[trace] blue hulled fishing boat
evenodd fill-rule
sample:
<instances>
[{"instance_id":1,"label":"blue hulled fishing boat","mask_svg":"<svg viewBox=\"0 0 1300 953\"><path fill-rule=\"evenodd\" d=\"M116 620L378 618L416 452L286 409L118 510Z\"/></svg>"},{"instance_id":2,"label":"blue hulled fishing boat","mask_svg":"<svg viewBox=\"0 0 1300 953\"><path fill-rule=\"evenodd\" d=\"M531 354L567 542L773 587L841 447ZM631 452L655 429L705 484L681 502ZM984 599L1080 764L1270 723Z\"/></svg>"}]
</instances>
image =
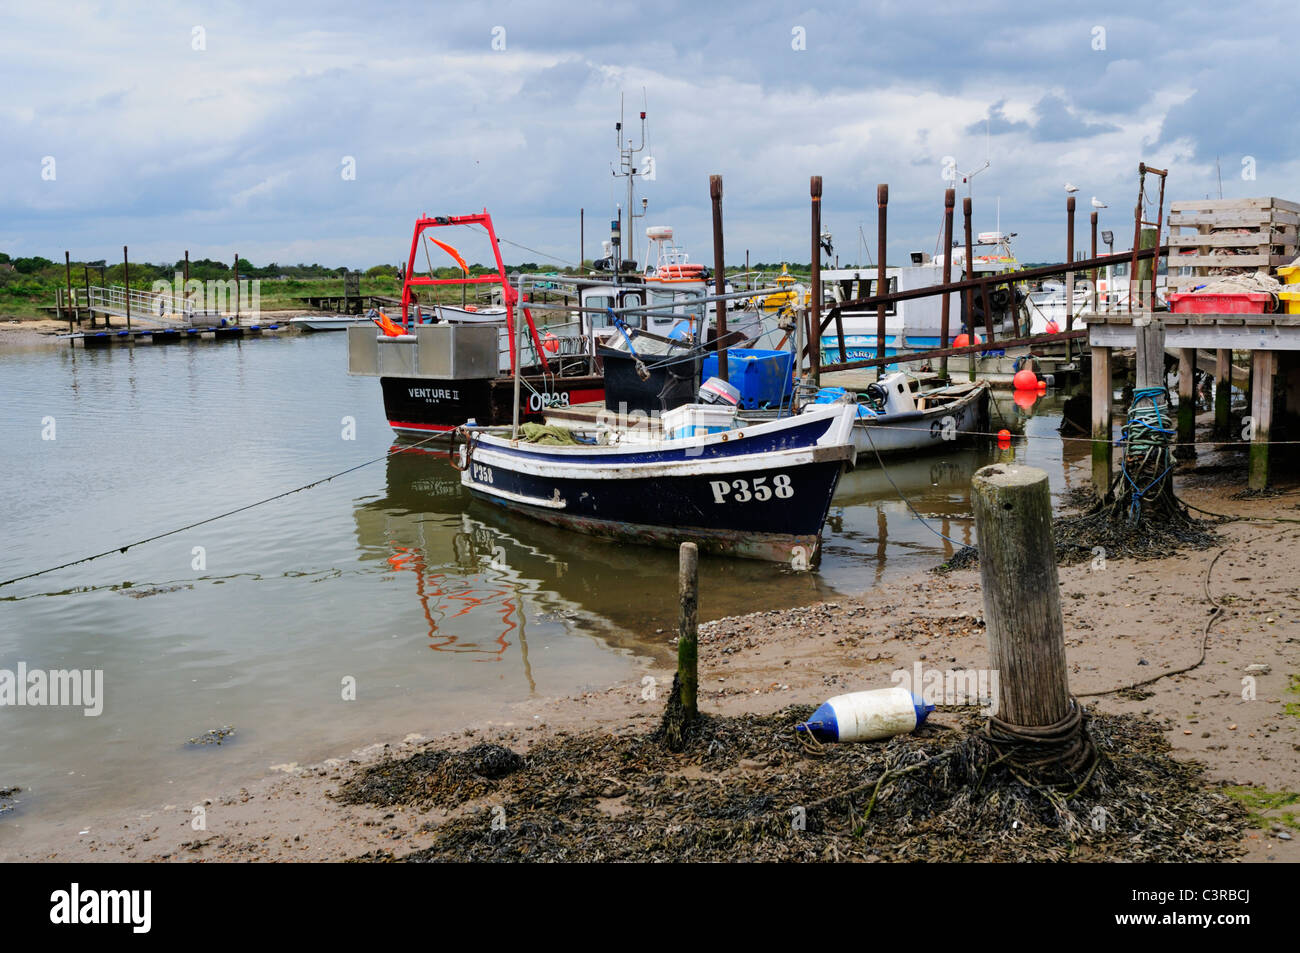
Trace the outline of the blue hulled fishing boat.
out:
<instances>
[{"instance_id":1,"label":"blue hulled fishing boat","mask_svg":"<svg viewBox=\"0 0 1300 953\"><path fill-rule=\"evenodd\" d=\"M531 442L518 435L463 429L465 443L452 452L463 484L475 498L539 520L595 536L667 547L691 540L707 552L788 563L795 569L808 569L819 557L821 530L840 476L856 460L852 433L857 407L842 404L819 407L782 419L724 429L700 426L672 427L668 417L645 420L643 426L620 426L602 422L585 431L573 429L561 444Z\"/></svg>"}]
</instances>

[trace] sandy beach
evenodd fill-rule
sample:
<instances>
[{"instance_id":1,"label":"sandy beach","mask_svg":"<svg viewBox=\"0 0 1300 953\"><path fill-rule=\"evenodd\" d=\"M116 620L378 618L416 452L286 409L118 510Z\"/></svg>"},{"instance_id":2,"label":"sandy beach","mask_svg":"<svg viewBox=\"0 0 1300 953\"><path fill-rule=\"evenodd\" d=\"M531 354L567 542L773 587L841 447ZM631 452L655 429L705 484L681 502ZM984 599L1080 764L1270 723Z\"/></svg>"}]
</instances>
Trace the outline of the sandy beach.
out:
<instances>
[{"instance_id":1,"label":"sandy beach","mask_svg":"<svg viewBox=\"0 0 1300 953\"><path fill-rule=\"evenodd\" d=\"M1177 757L1204 763L1210 785L1223 785L1256 814L1241 843L1246 861L1300 861L1296 814L1281 808L1300 787L1300 586L1292 559L1300 537L1300 483L1289 477L1270 495L1240 498L1240 475L1205 465L1179 478L1179 493L1190 505L1252 518L1222 525L1220 546L1147 561L1121 560L1061 567L1060 578L1072 691L1097 712L1140 716L1159 725ZM655 691L644 678L573 697L538 697L504 711L502 717L426 738L427 725L317 764L268 766L267 775L204 802L206 830L194 829L191 805L143 804L137 812L88 820L83 833L10 855L9 860L204 861L343 860L369 854L397 857L430 844L451 812L345 805L330 796L369 764L440 748L461 749L489 740L525 755L541 741L571 734L620 735L650 732L658 722L673 677L670 667L646 661ZM711 621L700 632L701 709L710 715L767 714L794 704L813 705L842 692L890 686L891 673L920 666L960 670L987 665L978 568L942 574L923 572L852 599ZM940 708L930 721L955 728L962 712ZM1115 691L1189 665L1191 670L1130 691ZM1216 605L1223 607L1205 633Z\"/></svg>"}]
</instances>

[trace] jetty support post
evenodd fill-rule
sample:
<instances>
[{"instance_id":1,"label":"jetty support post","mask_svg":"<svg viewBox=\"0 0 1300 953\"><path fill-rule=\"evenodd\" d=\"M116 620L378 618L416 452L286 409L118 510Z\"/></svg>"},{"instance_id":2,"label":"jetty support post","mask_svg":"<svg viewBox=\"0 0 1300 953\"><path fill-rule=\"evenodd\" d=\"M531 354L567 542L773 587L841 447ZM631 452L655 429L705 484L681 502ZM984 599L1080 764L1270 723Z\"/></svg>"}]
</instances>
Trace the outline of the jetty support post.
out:
<instances>
[{"instance_id":1,"label":"jetty support post","mask_svg":"<svg viewBox=\"0 0 1300 953\"><path fill-rule=\"evenodd\" d=\"M1057 566L1051 532L1052 512L1048 475L1041 469L1014 464L995 464L978 470L972 480L972 502L976 521L983 598L991 668L998 673L997 719L1014 726L1039 727L1058 724L1071 713Z\"/></svg>"},{"instance_id":2,"label":"jetty support post","mask_svg":"<svg viewBox=\"0 0 1300 953\"><path fill-rule=\"evenodd\" d=\"M821 308L820 243L821 219L822 176L811 176L810 181L811 213L811 240L812 254L811 261L810 298L808 310L808 349L810 370L812 381L815 386L820 386L821 344L820 322Z\"/></svg>"},{"instance_id":3,"label":"jetty support post","mask_svg":"<svg viewBox=\"0 0 1300 953\"><path fill-rule=\"evenodd\" d=\"M80 323L79 309L73 308L74 300L71 284L70 261L70 252L65 249L65 278L67 297L67 302L69 306L68 316L70 332L73 328L74 310L75 310L75 319L78 324Z\"/></svg>"},{"instance_id":4,"label":"jetty support post","mask_svg":"<svg viewBox=\"0 0 1300 953\"><path fill-rule=\"evenodd\" d=\"M235 254L233 271L235 286L235 325L239 326L240 310L239 271L239 257L237 251ZM346 276L345 278L345 287L346 285Z\"/></svg>"},{"instance_id":5,"label":"jetty support post","mask_svg":"<svg viewBox=\"0 0 1300 953\"><path fill-rule=\"evenodd\" d=\"M1252 350L1251 439L1249 462L1249 489L1257 491L1265 489L1269 481L1269 443L1273 406L1274 377L1277 361L1273 350Z\"/></svg>"},{"instance_id":6,"label":"jetty support post","mask_svg":"<svg viewBox=\"0 0 1300 953\"><path fill-rule=\"evenodd\" d=\"M679 697L685 718L688 722L696 718L698 713L698 545L692 542L681 543L679 551L679 584L678 679Z\"/></svg>"},{"instance_id":7,"label":"jetty support post","mask_svg":"<svg viewBox=\"0 0 1300 953\"><path fill-rule=\"evenodd\" d=\"M964 270L966 280L975 278L974 269L972 230L972 201L969 196L963 199L964 232L965 244ZM973 291L969 287L965 292L964 316L970 343L974 344L975 332L973 309ZM969 366L969 379L973 382L976 378L976 357L971 354L966 356Z\"/></svg>"},{"instance_id":8,"label":"jetty support post","mask_svg":"<svg viewBox=\"0 0 1300 953\"><path fill-rule=\"evenodd\" d=\"M1217 436L1222 437L1228 435L1231 401L1232 373L1232 353L1230 349L1220 348L1215 351L1215 386L1214 429Z\"/></svg>"},{"instance_id":9,"label":"jetty support post","mask_svg":"<svg viewBox=\"0 0 1300 953\"><path fill-rule=\"evenodd\" d=\"M88 316L90 325L93 329L95 325L94 311L91 302L88 265L83 264L83 279L86 305L88 309Z\"/></svg>"},{"instance_id":10,"label":"jetty support post","mask_svg":"<svg viewBox=\"0 0 1300 953\"><path fill-rule=\"evenodd\" d=\"M123 248L124 259L125 313L127 330L131 331L130 287L129 274L129 263L128 248L125 244Z\"/></svg>"},{"instance_id":11,"label":"jetty support post","mask_svg":"<svg viewBox=\"0 0 1300 953\"><path fill-rule=\"evenodd\" d=\"M1191 445L1195 439L1196 398L1195 385L1196 352L1194 348L1181 348L1178 353L1179 359L1178 371L1179 375L1178 391L1177 440L1180 445L1175 451L1175 456L1188 457L1195 457L1195 448Z\"/></svg>"},{"instance_id":12,"label":"jetty support post","mask_svg":"<svg viewBox=\"0 0 1300 953\"><path fill-rule=\"evenodd\" d=\"M1066 248L1066 261L1072 264L1074 260L1075 221L1076 201L1074 195L1068 195L1067 200L1067 225ZM1067 332L1073 330L1074 312L1074 272L1069 270L1066 274L1065 305L1065 328ZM1065 356L1068 365L1072 358L1072 349L1070 339L1066 339L1065 344L1066 349Z\"/></svg>"},{"instance_id":13,"label":"jetty support post","mask_svg":"<svg viewBox=\"0 0 1300 953\"><path fill-rule=\"evenodd\" d=\"M1092 483L1094 491L1099 499L1105 499L1111 483L1114 446L1112 441L1113 427L1112 348L1093 346L1091 350L1091 396L1092 418L1091 428L1092 444Z\"/></svg>"},{"instance_id":14,"label":"jetty support post","mask_svg":"<svg viewBox=\"0 0 1300 953\"><path fill-rule=\"evenodd\" d=\"M723 184L721 175L711 175L709 180L712 214L715 294L720 297L725 294L725 262L722 211ZM727 352L725 341L727 332L726 321L727 302L723 299L714 302L717 341L718 375L721 380L729 381Z\"/></svg>"},{"instance_id":15,"label":"jetty support post","mask_svg":"<svg viewBox=\"0 0 1300 953\"><path fill-rule=\"evenodd\" d=\"M943 282L945 286L950 285L952 278L952 236L955 201L955 189L950 188L945 190L944 203L944 249ZM945 349L949 347L950 337L950 321L951 293L945 292L941 300L941 335L940 348ZM948 378L948 357L940 358L939 375L945 382Z\"/></svg>"},{"instance_id":16,"label":"jetty support post","mask_svg":"<svg viewBox=\"0 0 1300 953\"><path fill-rule=\"evenodd\" d=\"M889 291L886 273L887 219L889 192L888 184L878 184L877 191L878 223L877 246L877 271L876 294L887 294ZM882 302L877 305L877 336L876 357L881 358L885 357L886 323L887 305ZM877 371L877 377L883 376L886 369L882 365ZM842 360L848 360L846 354Z\"/></svg>"}]
</instances>

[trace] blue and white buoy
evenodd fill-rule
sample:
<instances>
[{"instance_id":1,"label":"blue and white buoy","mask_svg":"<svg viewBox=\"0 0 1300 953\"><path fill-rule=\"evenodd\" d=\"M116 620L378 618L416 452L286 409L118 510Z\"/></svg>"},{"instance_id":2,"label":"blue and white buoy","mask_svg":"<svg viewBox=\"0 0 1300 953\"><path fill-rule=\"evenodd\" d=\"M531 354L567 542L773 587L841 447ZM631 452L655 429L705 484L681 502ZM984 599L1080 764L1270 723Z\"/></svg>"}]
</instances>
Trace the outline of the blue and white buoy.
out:
<instances>
[{"instance_id":1,"label":"blue and white buoy","mask_svg":"<svg viewBox=\"0 0 1300 953\"><path fill-rule=\"evenodd\" d=\"M851 693L833 697L819 707L805 723L796 726L797 730L807 732L820 741L829 742L847 742L880 739L911 732L921 725L935 706L924 702L906 688L896 686L891 688Z\"/></svg>"}]
</instances>

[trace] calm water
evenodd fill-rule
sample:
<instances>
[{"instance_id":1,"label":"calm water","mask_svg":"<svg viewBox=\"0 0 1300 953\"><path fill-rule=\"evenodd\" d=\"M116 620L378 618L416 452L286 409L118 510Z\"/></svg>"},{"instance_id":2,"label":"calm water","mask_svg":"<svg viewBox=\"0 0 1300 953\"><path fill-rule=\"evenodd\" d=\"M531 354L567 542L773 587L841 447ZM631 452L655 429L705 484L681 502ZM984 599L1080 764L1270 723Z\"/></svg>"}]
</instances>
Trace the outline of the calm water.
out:
<instances>
[{"instance_id":1,"label":"calm water","mask_svg":"<svg viewBox=\"0 0 1300 953\"><path fill-rule=\"evenodd\" d=\"M102 812L186 803L236 787L276 764L319 760L374 741L440 732L479 719L509 720L511 702L608 686L663 658L675 619L676 554L589 540L468 503L444 457L408 450L302 493L146 545L0 589L0 669L95 669L104 672L104 709L97 718L72 708L0 708L0 787L21 786L18 808L0 818L0 848L31 845L54 828L81 830ZM84 352L67 348L0 354L0 435L4 448L0 577L5 579L161 533L295 487L388 453L393 444L375 379L347 377L344 335L306 336ZM912 517L880 470L866 467L846 476L832 512L822 564L815 573L793 574L766 563L703 560L701 616L709 618L860 592L879 581L933 565L954 549ZM970 543L969 475L998 452L978 447L890 465L890 475L936 529ZM1034 439L1016 442L1017 459L1047 468L1057 493L1087 472L1086 445ZM1022 425L1028 434L1054 435L1060 416L1042 408ZM237 734L221 746L187 747L186 740L229 724ZM343 439L343 417L355 417L355 439ZM355 700L343 700L345 680L355 680Z\"/></svg>"}]
</instances>

